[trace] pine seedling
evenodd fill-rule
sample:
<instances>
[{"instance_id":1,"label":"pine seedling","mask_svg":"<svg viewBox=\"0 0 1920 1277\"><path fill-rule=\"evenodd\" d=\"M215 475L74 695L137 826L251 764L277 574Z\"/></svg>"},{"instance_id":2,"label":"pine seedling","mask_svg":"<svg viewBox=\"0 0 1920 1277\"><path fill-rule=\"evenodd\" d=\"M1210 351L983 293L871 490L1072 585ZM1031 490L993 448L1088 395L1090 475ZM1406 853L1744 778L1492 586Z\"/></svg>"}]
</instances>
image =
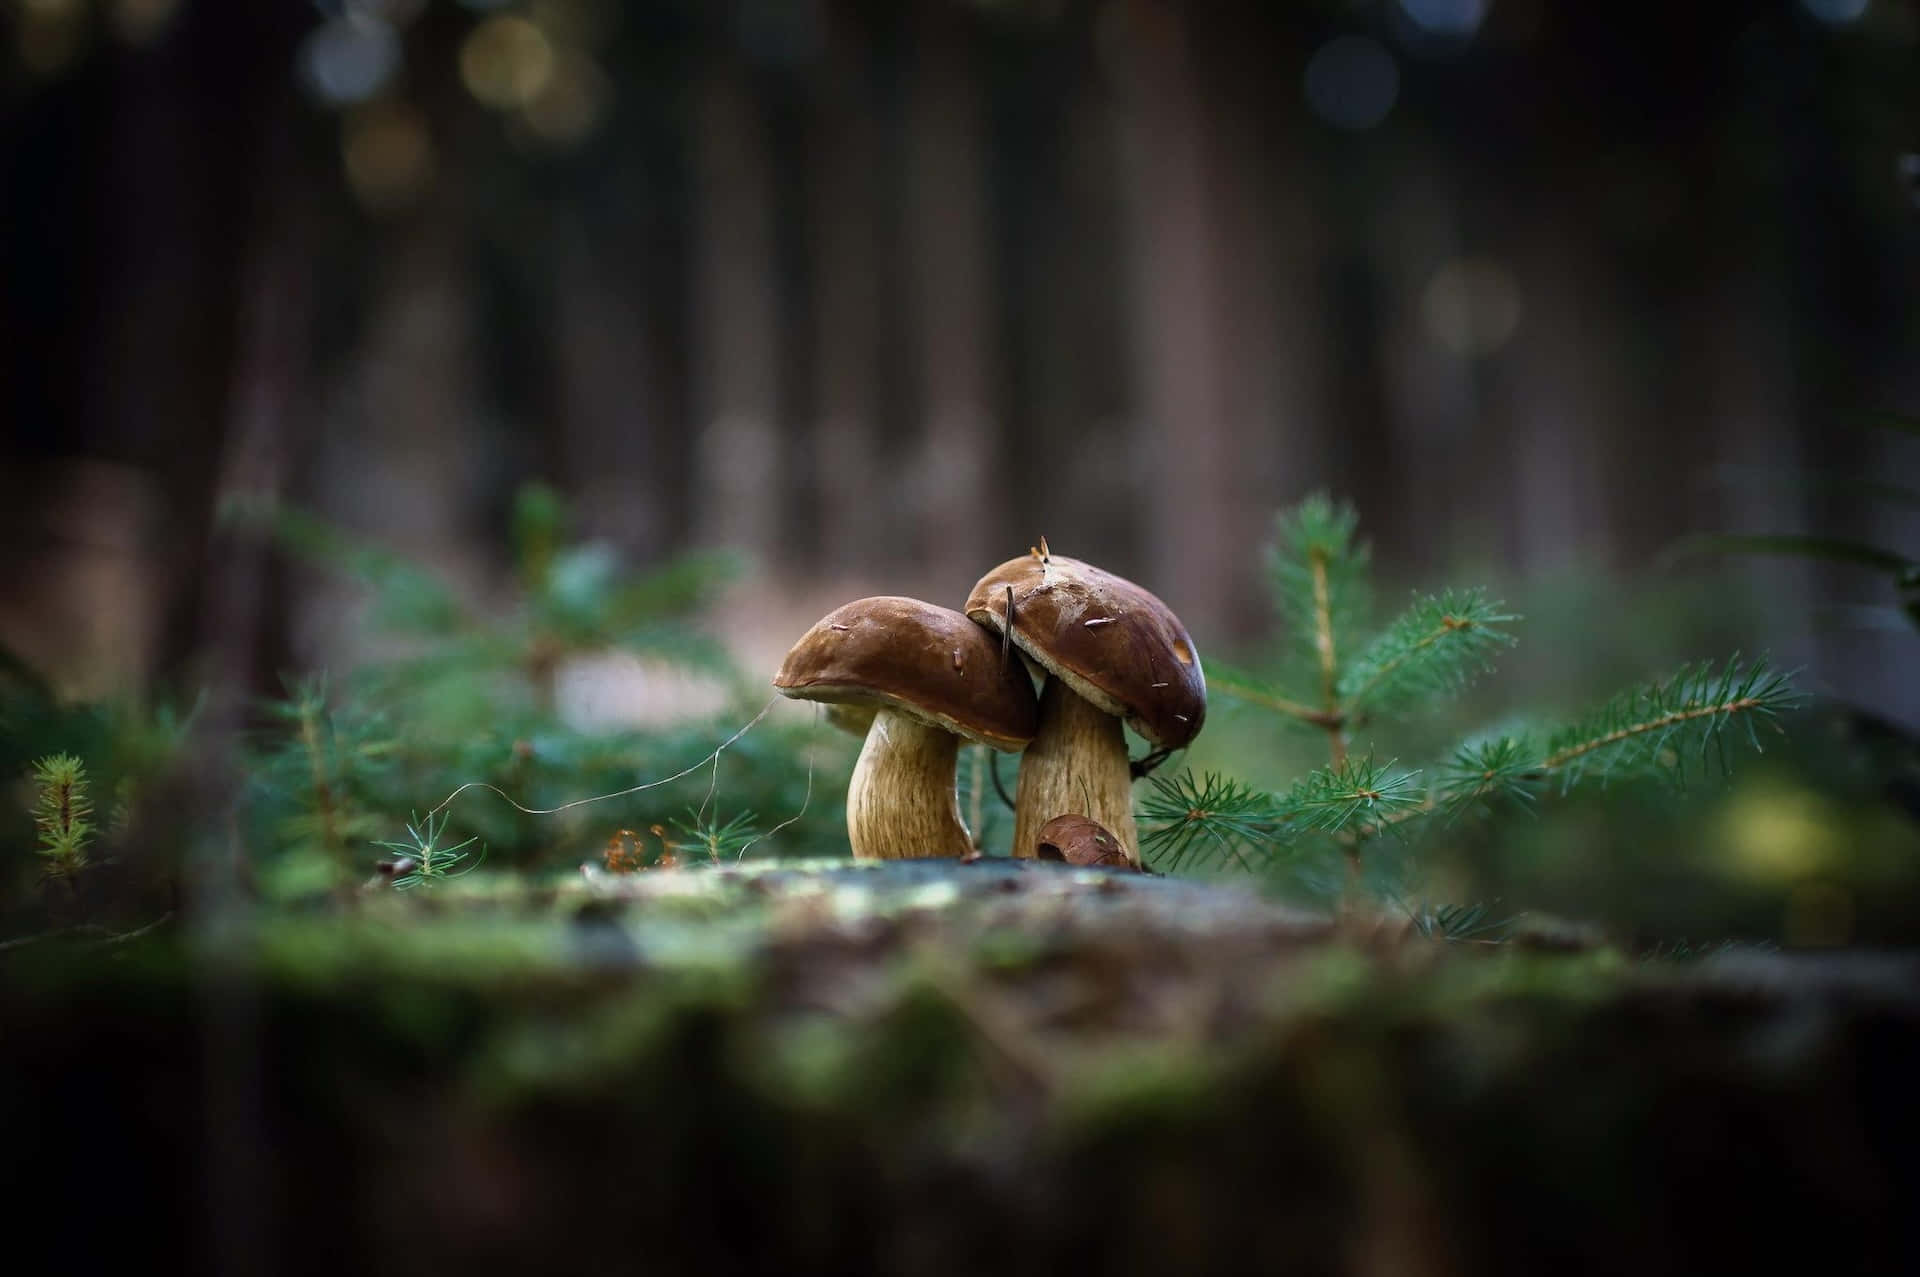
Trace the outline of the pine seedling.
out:
<instances>
[{"instance_id":1,"label":"pine seedling","mask_svg":"<svg viewBox=\"0 0 1920 1277\"><path fill-rule=\"evenodd\" d=\"M1350 734L1381 717L1422 709L1461 692L1515 641L1508 627L1519 619L1480 590L1452 590L1421 596L1376 634L1366 629L1368 547L1357 539L1354 511L1316 495L1279 519L1268 566L1278 614L1291 629L1277 678L1223 670L1208 678L1214 690L1325 733L1330 762L1280 793L1268 794L1216 775L1160 778L1139 806L1144 848L1168 869L1210 860L1247 867L1271 863L1308 839L1331 840L1346 860L1346 892L1358 888L1366 846L1383 835L1404 839L1431 817L1447 819L1530 805L1549 790L1653 776L1678 784L1705 770L1726 770L1734 747L1761 748L1759 732L1801 701L1790 680L1761 660L1690 666L1671 677L1630 689L1546 735L1500 733L1463 743L1429 773L1350 754Z\"/></svg>"},{"instance_id":2,"label":"pine seedling","mask_svg":"<svg viewBox=\"0 0 1920 1277\"><path fill-rule=\"evenodd\" d=\"M266 706L269 715L283 725L257 763L253 779L258 790L293 809L277 821L274 832L283 848L298 855L315 856L344 877L357 857L353 849L371 840L382 824L361 798L372 777L383 771L396 744L358 716L343 716L332 708L324 675L287 681L287 696Z\"/></svg>"},{"instance_id":3,"label":"pine seedling","mask_svg":"<svg viewBox=\"0 0 1920 1277\"><path fill-rule=\"evenodd\" d=\"M1433 906L1424 902L1411 906L1401 903L1414 930L1426 939L1456 942L1500 943L1506 939L1517 919L1513 917L1492 918L1487 904Z\"/></svg>"},{"instance_id":4,"label":"pine seedling","mask_svg":"<svg viewBox=\"0 0 1920 1277\"><path fill-rule=\"evenodd\" d=\"M478 858L460 868L471 854L466 850L477 841L477 835L449 847L441 844L449 814L443 812L437 825L433 813L423 821L415 816L406 824L406 840L380 841L375 844L394 853L398 869L391 883L398 891L431 886L469 873L485 860L484 846Z\"/></svg>"},{"instance_id":5,"label":"pine seedling","mask_svg":"<svg viewBox=\"0 0 1920 1277\"><path fill-rule=\"evenodd\" d=\"M34 819L40 836L36 850L43 859L47 877L70 879L88 864L87 847L93 833L91 802L84 763L72 754L55 754L36 761L31 778L35 787Z\"/></svg>"},{"instance_id":6,"label":"pine seedling","mask_svg":"<svg viewBox=\"0 0 1920 1277\"><path fill-rule=\"evenodd\" d=\"M754 824L754 813L746 811L725 822L721 822L717 812L711 815L689 808L687 821L674 820L673 824L686 838L694 850L704 852L712 864L733 859L762 835Z\"/></svg>"}]
</instances>

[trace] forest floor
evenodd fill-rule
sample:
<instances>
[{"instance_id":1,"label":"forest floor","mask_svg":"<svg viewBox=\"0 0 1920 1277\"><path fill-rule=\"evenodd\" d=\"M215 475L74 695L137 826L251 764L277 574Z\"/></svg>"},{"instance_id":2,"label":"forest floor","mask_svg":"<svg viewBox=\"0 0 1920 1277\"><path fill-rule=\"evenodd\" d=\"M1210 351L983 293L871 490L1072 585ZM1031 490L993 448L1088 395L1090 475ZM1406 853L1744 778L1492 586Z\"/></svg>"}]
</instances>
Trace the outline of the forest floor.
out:
<instances>
[{"instance_id":1,"label":"forest floor","mask_svg":"<svg viewBox=\"0 0 1920 1277\"><path fill-rule=\"evenodd\" d=\"M1028 862L772 862L583 877L544 887L478 874L430 891L366 891L350 910L243 920L217 933L158 930L130 942L57 938L0 954L0 1164L72 1263L107 1243L86 1225L88 1187L109 1176L119 1217L173 1263L289 1271L607 1271L646 1257L666 1268L943 1272L999 1270L1395 1272L1700 1271L1789 1262L1893 1271L1920 1257L1920 957L1722 951L1691 961L1636 959L1604 945L1536 937L1495 944L1433 940L1401 921L1325 921L1229 887Z\"/></svg>"}]
</instances>

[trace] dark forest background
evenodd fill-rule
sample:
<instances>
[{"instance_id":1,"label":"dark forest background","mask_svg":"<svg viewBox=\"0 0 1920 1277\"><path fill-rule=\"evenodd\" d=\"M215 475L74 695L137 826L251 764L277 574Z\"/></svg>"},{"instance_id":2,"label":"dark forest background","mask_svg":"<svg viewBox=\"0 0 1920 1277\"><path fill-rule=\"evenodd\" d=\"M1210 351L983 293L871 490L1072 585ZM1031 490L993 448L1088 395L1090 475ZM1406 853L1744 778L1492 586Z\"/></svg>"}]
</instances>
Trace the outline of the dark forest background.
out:
<instances>
[{"instance_id":1,"label":"dark forest background","mask_svg":"<svg viewBox=\"0 0 1920 1277\"><path fill-rule=\"evenodd\" d=\"M572 499L582 530L644 565L686 546L738 546L758 564L718 617L743 656L768 667L811 619L856 593L901 592L957 604L980 572L1039 538L1149 583L1216 652L1265 624L1258 552L1275 508L1323 486L1355 500L1389 579L1579 587L1598 624L1676 537L1709 530L1814 531L1913 547L1915 513L1808 477L1914 474L1919 439L1871 424L1874 412L1920 413L1915 297L1920 275L1920 8L1897 0L1559 5L1537 0L810 2L657 0L8 0L0 142L0 534L7 556L0 640L80 694L220 675L262 689L282 670L349 661L361 646L350 594L219 521L224 502L270 496L432 561L481 601L506 586L509 505L523 480L543 478ZM1920 668L1879 578L1813 563L1713 560L1697 580L1743 601L1741 641L1808 667L1810 687L1920 723Z\"/></svg>"}]
</instances>

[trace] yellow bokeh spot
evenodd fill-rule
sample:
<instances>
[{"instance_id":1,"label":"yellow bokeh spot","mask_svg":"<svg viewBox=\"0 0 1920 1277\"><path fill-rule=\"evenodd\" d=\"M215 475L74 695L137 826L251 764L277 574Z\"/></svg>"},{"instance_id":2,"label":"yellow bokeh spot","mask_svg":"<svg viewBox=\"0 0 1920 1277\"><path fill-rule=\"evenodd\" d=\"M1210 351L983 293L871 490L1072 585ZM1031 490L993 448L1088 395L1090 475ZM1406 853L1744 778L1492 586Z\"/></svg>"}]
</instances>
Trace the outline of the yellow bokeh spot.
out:
<instances>
[{"instance_id":1,"label":"yellow bokeh spot","mask_svg":"<svg viewBox=\"0 0 1920 1277\"><path fill-rule=\"evenodd\" d=\"M35 74L49 77L64 71L77 57L84 46L86 14L74 0L26 0L21 12L17 34L16 55L25 69Z\"/></svg>"},{"instance_id":2,"label":"yellow bokeh spot","mask_svg":"<svg viewBox=\"0 0 1920 1277\"><path fill-rule=\"evenodd\" d=\"M530 132L543 142L557 146L571 146L583 141L600 121L611 95L611 86L606 76L591 59L581 55L570 54L562 57L542 92L521 109L520 118Z\"/></svg>"},{"instance_id":3,"label":"yellow bokeh spot","mask_svg":"<svg viewBox=\"0 0 1920 1277\"><path fill-rule=\"evenodd\" d=\"M1844 847L1843 816L1818 795L1805 790L1774 790L1747 792L1730 800L1720 821L1719 842L1728 867L1739 876L1774 884L1800 879L1822 871L1836 859Z\"/></svg>"},{"instance_id":4,"label":"yellow bokeh spot","mask_svg":"<svg viewBox=\"0 0 1920 1277\"><path fill-rule=\"evenodd\" d=\"M509 15L490 17L475 27L460 48L459 63L462 82L475 99L502 110L523 107L539 97L553 76L556 61L553 46L541 28L526 19Z\"/></svg>"}]
</instances>

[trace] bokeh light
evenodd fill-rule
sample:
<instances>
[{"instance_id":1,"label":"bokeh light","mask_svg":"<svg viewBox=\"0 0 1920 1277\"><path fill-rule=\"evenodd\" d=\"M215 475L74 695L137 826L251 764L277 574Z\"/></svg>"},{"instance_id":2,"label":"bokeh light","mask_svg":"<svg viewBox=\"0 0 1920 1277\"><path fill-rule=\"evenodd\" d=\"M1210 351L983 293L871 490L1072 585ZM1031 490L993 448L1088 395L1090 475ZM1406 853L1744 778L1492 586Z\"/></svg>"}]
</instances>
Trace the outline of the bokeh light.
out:
<instances>
[{"instance_id":1,"label":"bokeh light","mask_svg":"<svg viewBox=\"0 0 1920 1277\"><path fill-rule=\"evenodd\" d=\"M1394 58L1379 42L1369 37L1352 35L1332 39L1315 52L1304 72L1304 92L1311 109L1323 120L1339 128L1356 131L1368 130L1381 122L1391 110L1399 94L1399 72Z\"/></svg>"},{"instance_id":2,"label":"bokeh light","mask_svg":"<svg viewBox=\"0 0 1920 1277\"><path fill-rule=\"evenodd\" d=\"M78 54L84 42L86 14L78 0L22 0L18 21L17 46L19 60L26 70L39 75L52 76L67 67Z\"/></svg>"},{"instance_id":3,"label":"bokeh light","mask_svg":"<svg viewBox=\"0 0 1920 1277\"><path fill-rule=\"evenodd\" d=\"M600 121L612 96L612 82L592 59L578 53L569 52L561 55L541 91L520 109L519 118L531 135L543 143L559 147L575 146L589 135Z\"/></svg>"},{"instance_id":4,"label":"bokeh light","mask_svg":"<svg viewBox=\"0 0 1920 1277\"><path fill-rule=\"evenodd\" d=\"M300 51L300 67L307 85L321 100L331 105L342 106L368 101L383 89L399 67L401 56L399 40L392 27L379 19L350 15L326 21L308 36Z\"/></svg>"},{"instance_id":5,"label":"bokeh light","mask_svg":"<svg viewBox=\"0 0 1920 1277\"><path fill-rule=\"evenodd\" d=\"M1869 5L1869 0L1802 0L1802 7L1816 19L1834 25L1852 24L1863 17Z\"/></svg>"},{"instance_id":6,"label":"bokeh light","mask_svg":"<svg viewBox=\"0 0 1920 1277\"><path fill-rule=\"evenodd\" d=\"M1814 792L1806 790L1772 789L1746 793L1727 805L1720 822L1719 839L1728 869L1740 877L1760 883L1782 884L1805 879L1828 868L1844 851L1844 817Z\"/></svg>"},{"instance_id":7,"label":"bokeh light","mask_svg":"<svg viewBox=\"0 0 1920 1277\"><path fill-rule=\"evenodd\" d=\"M508 15L490 17L474 28L460 48L459 63L462 80L469 92L480 102L502 110L525 107L542 94L554 72L556 52L542 28L524 18Z\"/></svg>"},{"instance_id":8,"label":"bokeh light","mask_svg":"<svg viewBox=\"0 0 1920 1277\"><path fill-rule=\"evenodd\" d=\"M111 23L116 34L127 43L138 45L149 42L161 33L179 8L179 0L115 0L111 10Z\"/></svg>"},{"instance_id":9,"label":"bokeh light","mask_svg":"<svg viewBox=\"0 0 1920 1277\"><path fill-rule=\"evenodd\" d=\"M1477 31L1485 19L1489 0L1399 0L1400 6L1414 24L1429 34L1461 37L1470 35Z\"/></svg>"}]
</instances>

